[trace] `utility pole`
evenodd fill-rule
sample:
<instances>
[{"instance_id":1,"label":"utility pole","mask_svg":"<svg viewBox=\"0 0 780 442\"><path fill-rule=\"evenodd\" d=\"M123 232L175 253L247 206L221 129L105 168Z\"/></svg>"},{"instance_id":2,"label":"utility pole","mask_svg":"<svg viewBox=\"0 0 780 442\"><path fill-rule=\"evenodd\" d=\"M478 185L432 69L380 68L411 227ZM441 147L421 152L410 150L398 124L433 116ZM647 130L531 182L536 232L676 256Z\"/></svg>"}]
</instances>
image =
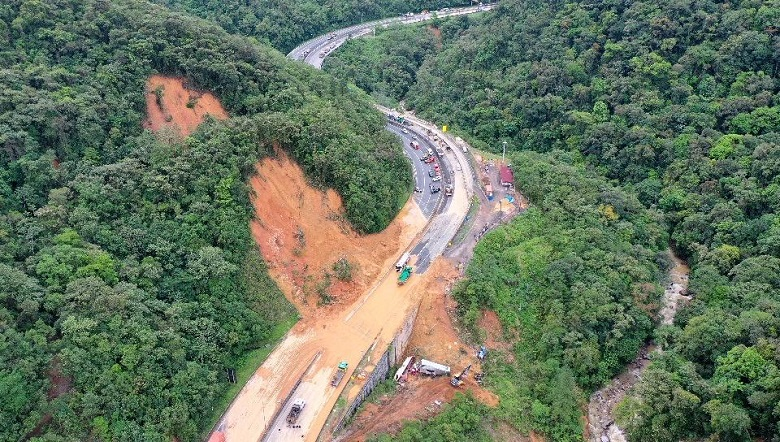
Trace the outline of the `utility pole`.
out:
<instances>
[{"instance_id":1,"label":"utility pole","mask_svg":"<svg viewBox=\"0 0 780 442\"><path fill-rule=\"evenodd\" d=\"M505 164L505 158L507 142L505 141L503 141L503 147L502 160L502 164Z\"/></svg>"}]
</instances>

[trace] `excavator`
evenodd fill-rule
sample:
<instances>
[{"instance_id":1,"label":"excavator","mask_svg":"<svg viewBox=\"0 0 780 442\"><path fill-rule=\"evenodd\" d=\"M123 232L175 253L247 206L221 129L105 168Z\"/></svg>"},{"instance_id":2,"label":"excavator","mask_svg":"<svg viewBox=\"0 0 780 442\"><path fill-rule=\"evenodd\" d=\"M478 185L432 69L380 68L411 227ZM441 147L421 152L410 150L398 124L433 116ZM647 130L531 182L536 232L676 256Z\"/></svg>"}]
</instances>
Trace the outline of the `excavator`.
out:
<instances>
[{"instance_id":1,"label":"excavator","mask_svg":"<svg viewBox=\"0 0 780 442\"><path fill-rule=\"evenodd\" d=\"M452 386L457 387L461 386L464 382L464 380L463 380L467 375L470 370L471 366L471 364L470 364L459 374L455 376L453 376L450 382Z\"/></svg>"}]
</instances>

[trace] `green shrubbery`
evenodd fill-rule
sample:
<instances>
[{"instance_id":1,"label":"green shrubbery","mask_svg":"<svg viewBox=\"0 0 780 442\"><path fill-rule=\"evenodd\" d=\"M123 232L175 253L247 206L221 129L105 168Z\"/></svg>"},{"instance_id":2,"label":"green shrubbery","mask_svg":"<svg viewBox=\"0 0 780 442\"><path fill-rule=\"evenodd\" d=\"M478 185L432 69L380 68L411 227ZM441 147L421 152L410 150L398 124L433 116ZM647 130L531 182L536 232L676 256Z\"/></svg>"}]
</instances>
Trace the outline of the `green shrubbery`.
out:
<instances>
[{"instance_id":1,"label":"green shrubbery","mask_svg":"<svg viewBox=\"0 0 780 442\"><path fill-rule=\"evenodd\" d=\"M394 216L411 175L397 142L385 134L383 119L359 91L347 88L327 75L288 61L276 51L228 34L215 26L139 1L12 1L0 8L0 228L0 440L16 440L31 431L48 414L52 420L39 431L45 440L197 440L226 388L224 368L236 366L247 352L266 345L279 323L288 322L295 312L269 277L248 228L253 212L246 183L259 159L272 153L276 142L293 155L316 183L333 186L343 195L349 220L362 232L382 230ZM194 87L213 90L232 115L227 122L208 121L188 138L158 137L142 130L146 78L156 72L184 76ZM68 392L53 401L47 399L50 366L56 365L70 384Z\"/></svg>"},{"instance_id":2,"label":"green shrubbery","mask_svg":"<svg viewBox=\"0 0 780 442\"><path fill-rule=\"evenodd\" d=\"M415 69L415 83L383 88L395 81L366 75L378 55L402 51L407 30L391 30L370 43L361 43L365 55L339 51L329 61L337 74L373 83L395 100L404 100L419 116L449 125L471 135L471 142L498 152L503 140L512 151L570 151L586 169L607 178L613 186L599 185L603 193L596 207L578 195L580 188L547 165L548 172L526 170L522 158L514 158L520 189L543 211L485 238L473 266L487 276L475 276L473 297L500 309L503 325L512 328L525 322L555 320L549 328L530 322L531 338L521 335L518 347L532 346L532 366L549 363L549 348L561 348L553 360L566 360L580 386L591 389L619 366L650 325L630 314L647 301L633 293L629 281L647 280L649 273L602 271L613 264L603 253L605 245L657 249L664 245L642 243L656 234L658 223L629 218L630 227L622 210L637 212L635 194L641 205L662 210L674 250L691 265L691 304L680 312L674 326L658 334L667 345L668 358L653 365L652 374L629 403L626 424L630 438L642 441L719 437L722 441L773 437L779 431L777 414L768 410L780 398L780 388L764 376L746 374L740 379L719 375L731 351L746 354L773 379L778 359L765 356L778 351L779 281L771 276L780 257L780 125L778 124L780 54L776 50L777 2L730 3L678 1L531 2L506 0L481 20L474 20L460 38L443 39L443 47L422 61L410 58L395 70ZM627 319L629 334L615 333L623 344L614 347L603 335L615 320L590 322L601 315ZM526 287L521 284L527 273L562 258L558 273ZM619 288L609 281L623 281L624 307L606 312L600 305L613 305L600 297ZM542 429L555 440L579 436L574 424L568 427L573 434L559 434L541 421L521 428ZM589 226L590 214L600 211L611 234ZM530 402L514 403L543 417L547 409ZM545 310L528 312L537 296L546 301ZM573 326L564 321L574 312L588 313ZM671 378L679 388L673 390L658 387ZM594 303L570 305L573 295ZM594 327L598 334L590 337L578 327ZM635 257L622 263L630 268L643 261ZM490 275L504 282L495 287L488 282ZM474 319L474 310L466 310L466 320ZM582 274L587 285L572 277ZM536 293L546 286L556 291Z\"/></svg>"}]
</instances>

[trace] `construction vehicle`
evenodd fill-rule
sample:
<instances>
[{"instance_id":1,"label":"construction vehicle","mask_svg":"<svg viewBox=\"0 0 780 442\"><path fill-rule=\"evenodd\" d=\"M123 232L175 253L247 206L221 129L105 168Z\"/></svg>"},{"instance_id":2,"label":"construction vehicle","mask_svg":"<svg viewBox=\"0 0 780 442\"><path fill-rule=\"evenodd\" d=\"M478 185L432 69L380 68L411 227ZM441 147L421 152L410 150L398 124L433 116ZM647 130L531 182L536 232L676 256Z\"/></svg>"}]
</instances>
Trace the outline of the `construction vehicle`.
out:
<instances>
[{"instance_id":1,"label":"construction vehicle","mask_svg":"<svg viewBox=\"0 0 780 442\"><path fill-rule=\"evenodd\" d=\"M342 361L338 366L336 371L331 381L331 386L337 387L345 375L348 367L348 363L346 361Z\"/></svg>"},{"instance_id":2,"label":"construction vehicle","mask_svg":"<svg viewBox=\"0 0 780 442\"><path fill-rule=\"evenodd\" d=\"M398 285L404 285L411 275L412 271L412 267L408 266L405 266L398 279Z\"/></svg>"},{"instance_id":3,"label":"construction vehicle","mask_svg":"<svg viewBox=\"0 0 780 442\"><path fill-rule=\"evenodd\" d=\"M464 382L464 380L463 380L467 375L471 367L471 363L459 374L455 376L453 376L450 382L452 386L457 387L461 386Z\"/></svg>"},{"instance_id":4,"label":"construction vehicle","mask_svg":"<svg viewBox=\"0 0 780 442\"><path fill-rule=\"evenodd\" d=\"M294 402L290 411L287 416L286 421L288 425L294 425L297 421L301 413L305 406L305 402L303 399L297 398Z\"/></svg>"}]
</instances>

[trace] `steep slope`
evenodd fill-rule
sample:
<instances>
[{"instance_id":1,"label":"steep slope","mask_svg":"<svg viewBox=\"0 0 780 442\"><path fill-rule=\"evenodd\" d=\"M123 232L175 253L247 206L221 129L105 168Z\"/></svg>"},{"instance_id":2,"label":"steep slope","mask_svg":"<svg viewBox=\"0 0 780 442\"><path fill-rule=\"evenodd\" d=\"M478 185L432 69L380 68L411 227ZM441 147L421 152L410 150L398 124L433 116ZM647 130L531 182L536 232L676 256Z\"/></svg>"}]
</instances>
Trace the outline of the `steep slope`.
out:
<instances>
[{"instance_id":1,"label":"steep slope","mask_svg":"<svg viewBox=\"0 0 780 442\"><path fill-rule=\"evenodd\" d=\"M411 174L397 143L384 133L382 116L373 110L363 94L321 73L287 61L281 54L247 39L231 36L217 27L142 1L58 1L14 0L0 7L0 244L0 440L16 440L25 435L55 440L196 440L227 386L224 369L240 365L249 350L264 347L279 326L296 315L269 277L248 229L253 213L246 184L258 161L279 145L301 163L312 182L333 187L344 197L346 217L360 232L382 230L400 209ZM195 89L212 92L232 116L225 122L209 119L187 138L151 135L143 126L147 79L155 72L183 78ZM364 186L352 178L362 170Z\"/></svg>"}]
</instances>

